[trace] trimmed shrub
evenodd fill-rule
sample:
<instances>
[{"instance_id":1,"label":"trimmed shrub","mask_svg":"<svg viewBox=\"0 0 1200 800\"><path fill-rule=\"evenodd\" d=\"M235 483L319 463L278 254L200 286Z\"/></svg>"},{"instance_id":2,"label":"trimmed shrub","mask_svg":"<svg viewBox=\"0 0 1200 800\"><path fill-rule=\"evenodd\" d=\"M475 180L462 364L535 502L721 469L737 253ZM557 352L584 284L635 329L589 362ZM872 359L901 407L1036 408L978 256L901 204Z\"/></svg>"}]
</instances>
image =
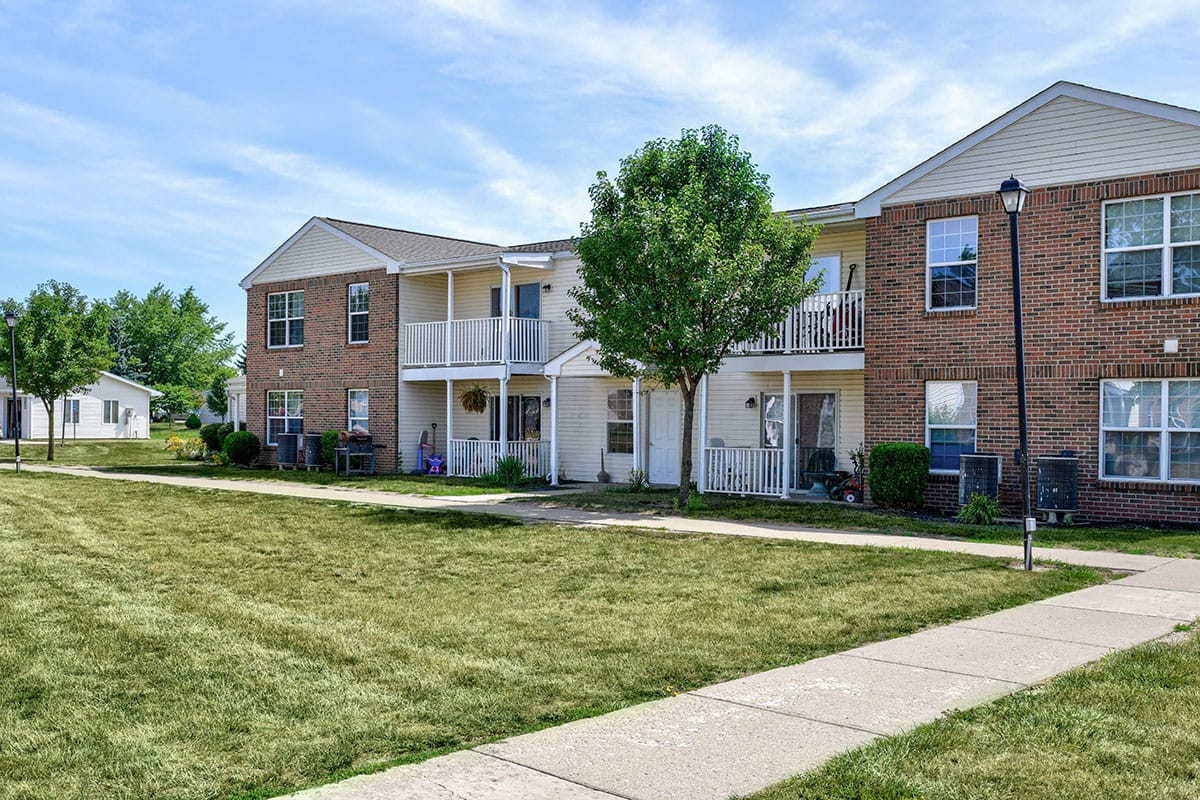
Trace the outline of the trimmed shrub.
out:
<instances>
[{"instance_id":1,"label":"trimmed shrub","mask_svg":"<svg viewBox=\"0 0 1200 800\"><path fill-rule=\"evenodd\" d=\"M925 445L903 442L877 444L870 452L870 470L867 479L872 501L880 506L907 509L919 508L923 504L931 463L931 453Z\"/></svg>"},{"instance_id":2,"label":"trimmed shrub","mask_svg":"<svg viewBox=\"0 0 1200 800\"><path fill-rule=\"evenodd\" d=\"M221 449L219 430L222 424L218 423L212 423L202 426L199 430L199 436L202 441L209 452L215 452Z\"/></svg>"},{"instance_id":3,"label":"trimmed shrub","mask_svg":"<svg viewBox=\"0 0 1200 800\"><path fill-rule=\"evenodd\" d=\"M194 413L188 415L185 421L185 427L191 430L197 430L201 427L202 423L198 415Z\"/></svg>"},{"instance_id":4,"label":"trimmed shrub","mask_svg":"<svg viewBox=\"0 0 1200 800\"><path fill-rule=\"evenodd\" d=\"M336 462L336 449L338 445L339 435L339 431L335 430L327 430L322 433L320 442L323 464L331 469L335 468Z\"/></svg>"},{"instance_id":5,"label":"trimmed shrub","mask_svg":"<svg viewBox=\"0 0 1200 800\"><path fill-rule=\"evenodd\" d=\"M230 434L226 439L224 445L224 452L230 461L238 465L247 466L257 459L261 451L260 439L253 433L246 431L239 431Z\"/></svg>"},{"instance_id":6,"label":"trimmed shrub","mask_svg":"<svg viewBox=\"0 0 1200 800\"><path fill-rule=\"evenodd\" d=\"M224 443L229 434L234 431L234 424L231 422L227 422L220 425L218 429L218 451L223 450Z\"/></svg>"},{"instance_id":7,"label":"trimmed shrub","mask_svg":"<svg viewBox=\"0 0 1200 800\"><path fill-rule=\"evenodd\" d=\"M495 470L496 481L510 488L515 487L525 477L525 465L521 459L513 455L509 455L497 460Z\"/></svg>"}]
</instances>

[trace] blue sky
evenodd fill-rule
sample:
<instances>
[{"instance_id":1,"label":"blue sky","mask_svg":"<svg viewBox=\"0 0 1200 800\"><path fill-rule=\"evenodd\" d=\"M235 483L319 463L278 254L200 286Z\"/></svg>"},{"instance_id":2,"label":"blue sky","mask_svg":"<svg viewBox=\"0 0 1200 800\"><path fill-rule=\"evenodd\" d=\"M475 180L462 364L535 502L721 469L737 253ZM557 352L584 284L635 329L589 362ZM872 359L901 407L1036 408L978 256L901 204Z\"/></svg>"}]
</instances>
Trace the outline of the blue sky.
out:
<instances>
[{"instance_id":1,"label":"blue sky","mask_svg":"<svg viewBox=\"0 0 1200 800\"><path fill-rule=\"evenodd\" d=\"M49 277L71 282L92 296L107 297L124 288L141 294L160 281L177 292L192 284L241 340L244 334L244 295L236 282L311 216L323 215L505 244L573 235L589 212L587 189L599 169L616 170L619 160L647 140L715 121L735 132L771 180L780 209L855 200L1059 79L1200 109L1200 2L808 3L520 3L462 0L410 4L377 1L35 2L0 0L0 296L22 296Z\"/></svg>"}]
</instances>

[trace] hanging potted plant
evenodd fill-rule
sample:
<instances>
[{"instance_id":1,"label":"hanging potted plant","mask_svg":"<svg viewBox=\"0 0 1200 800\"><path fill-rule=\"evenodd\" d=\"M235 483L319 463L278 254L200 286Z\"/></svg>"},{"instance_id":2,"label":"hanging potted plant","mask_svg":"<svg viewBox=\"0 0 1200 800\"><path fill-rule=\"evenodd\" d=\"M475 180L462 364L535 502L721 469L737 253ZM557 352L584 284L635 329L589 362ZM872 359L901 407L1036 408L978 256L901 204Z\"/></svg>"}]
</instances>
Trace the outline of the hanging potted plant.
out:
<instances>
[{"instance_id":1,"label":"hanging potted plant","mask_svg":"<svg viewBox=\"0 0 1200 800\"><path fill-rule=\"evenodd\" d=\"M460 401L462 407L465 412L481 414L487 411L490 396L487 390L481 384L475 384L464 391L461 396Z\"/></svg>"}]
</instances>

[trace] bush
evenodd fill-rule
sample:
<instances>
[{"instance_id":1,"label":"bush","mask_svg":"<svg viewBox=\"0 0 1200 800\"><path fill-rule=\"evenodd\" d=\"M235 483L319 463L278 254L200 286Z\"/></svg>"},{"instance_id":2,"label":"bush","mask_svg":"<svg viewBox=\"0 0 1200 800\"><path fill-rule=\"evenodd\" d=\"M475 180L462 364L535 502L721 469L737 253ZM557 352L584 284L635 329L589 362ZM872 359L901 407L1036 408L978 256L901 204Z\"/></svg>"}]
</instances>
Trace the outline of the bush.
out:
<instances>
[{"instance_id":1,"label":"bush","mask_svg":"<svg viewBox=\"0 0 1200 800\"><path fill-rule=\"evenodd\" d=\"M199 430L199 436L202 441L209 452L216 452L221 449L221 445L219 431L221 427L221 423L214 423L202 426Z\"/></svg>"},{"instance_id":2,"label":"bush","mask_svg":"<svg viewBox=\"0 0 1200 800\"><path fill-rule=\"evenodd\" d=\"M191 430L197 430L201 428L202 423L198 415L194 413L188 415L185 421L185 427Z\"/></svg>"},{"instance_id":3,"label":"bush","mask_svg":"<svg viewBox=\"0 0 1200 800\"><path fill-rule=\"evenodd\" d=\"M232 422L227 422L220 425L218 429L218 446L216 449L219 451L223 450L224 443L229 434L234 431L234 426Z\"/></svg>"},{"instance_id":4,"label":"bush","mask_svg":"<svg viewBox=\"0 0 1200 800\"><path fill-rule=\"evenodd\" d=\"M322 433L320 441L323 463L332 469L336 463L336 449L338 445L339 431L335 430L327 430Z\"/></svg>"},{"instance_id":5,"label":"bush","mask_svg":"<svg viewBox=\"0 0 1200 800\"><path fill-rule=\"evenodd\" d=\"M224 445L224 453L229 460L238 465L247 466L257 459L261 451L260 439L253 433L246 431L239 431L230 434L226 439Z\"/></svg>"},{"instance_id":6,"label":"bush","mask_svg":"<svg viewBox=\"0 0 1200 800\"><path fill-rule=\"evenodd\" d=\"M525 477L525 465L521 459L513 455L507 455L496 462L495 472L496 480L510 488L516 486Z\"/></svg>"},{"instance_id":7,"label":"bush","mask_svg":"<svg viewBox=\"0 0 1200 800\"><path fill-rule=\"evenodd\" d=\"M1001 514L1001 509L997 500L987 495L973 493L966 504L959 511L955 518L961 523L978 525L991 525L999 519Z\"/></svg>"},{"instance_id":8,"label":"bush","mask_svg":"<svg viewBox=\"0 0 1200 800\"><path fill-rule=\"evenodd\" d=\"M636 469L631 469L629 475L629 480L628 491L635 493L640 493L646 491L650 486L650 482L647 474L644 470Z\"/></svg>"},{"instance_id":9,"label":"bush","mask_svg":"<svg viewBox=\"0 0 1200 800\"><path fill-rule=\"evenodd\" d=\"M877 444L870 452L871 469L867 478L871 498L878 506L911 509L919 508L923 504L931 463L931 455L929 449L923 445L903 442Z\"/></svg>"},{"instance_id":10,"label":"bush","mask_svg":"<svg viewBox=\"0 0 1200 800\"><path fill-rule=\"evenodd\" d=\"M205 447L201 439L197 437L183 438L172 433L168 437L165 449L173 454L175 458L182 460L202 460L205 455Z\"/></svg>"}]
</instances>

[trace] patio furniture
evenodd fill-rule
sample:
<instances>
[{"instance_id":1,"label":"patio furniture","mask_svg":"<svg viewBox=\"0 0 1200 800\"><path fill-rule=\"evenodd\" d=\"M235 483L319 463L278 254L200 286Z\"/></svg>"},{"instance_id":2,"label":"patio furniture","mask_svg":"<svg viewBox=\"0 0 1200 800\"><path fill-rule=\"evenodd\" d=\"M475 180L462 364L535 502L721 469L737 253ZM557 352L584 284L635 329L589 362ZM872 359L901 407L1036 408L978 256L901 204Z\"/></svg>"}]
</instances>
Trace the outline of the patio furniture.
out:
<instances>
[{"instance_id":1,"label":"patio furniture","mask_svg":"<svg viewBox=\"0 0 1200 800\"><path fill-rule=\"evenodd\" d=\"M808 491L808 495L828 497L828 490L826 482L835 475L836 461L836 454L831 448L818 448L809 458L805 471L805 477L812 481L812 485Z\"/></svg>"}]
</instances>

